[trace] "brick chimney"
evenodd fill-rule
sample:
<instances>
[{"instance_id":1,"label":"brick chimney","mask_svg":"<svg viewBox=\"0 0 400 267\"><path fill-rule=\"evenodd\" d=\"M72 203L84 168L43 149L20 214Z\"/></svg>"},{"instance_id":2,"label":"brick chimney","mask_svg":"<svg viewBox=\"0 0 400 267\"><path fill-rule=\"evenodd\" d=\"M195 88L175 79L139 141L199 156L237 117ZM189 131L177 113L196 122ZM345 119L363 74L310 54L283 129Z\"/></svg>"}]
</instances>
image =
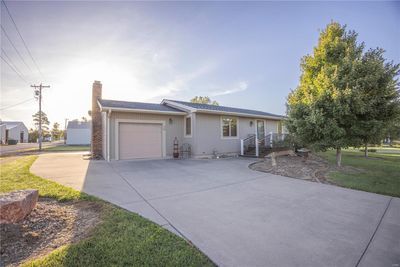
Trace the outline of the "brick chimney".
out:
<instances>
[{"instance_id":1,"label":"brick chimney","mask_svg":"<svg viewBox=\"0 0 400 267\"><path fill-rule=\"evenodd\" d=\"M91 113L92 119L92 127L91 146L91 150L93 158L102 158L102 119L99 105L98 104L98 100L102 98L102 85L100 81L94 81L92 89L92 109Z\"/></svg>"}]
</instances>

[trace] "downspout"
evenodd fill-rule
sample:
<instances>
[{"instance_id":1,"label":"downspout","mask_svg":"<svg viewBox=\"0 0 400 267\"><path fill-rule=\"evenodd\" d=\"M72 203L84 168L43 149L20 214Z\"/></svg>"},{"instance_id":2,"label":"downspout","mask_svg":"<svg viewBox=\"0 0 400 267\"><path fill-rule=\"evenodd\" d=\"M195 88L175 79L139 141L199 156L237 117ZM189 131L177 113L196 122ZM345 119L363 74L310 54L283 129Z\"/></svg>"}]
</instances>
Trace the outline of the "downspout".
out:
<instances>
[{"instance_id":1,"label":"downspout","mask_svg":"<svg viewBox=\"0 0 400 267\"><path fill-rule=\"evenodd\" d=\"M107 113L107 123L106 121L107 127L107 161L110 162L110 133L111 135L110 127L111 129L110 124L111 111L110 109Z\"/></svg>"}]
</instances>

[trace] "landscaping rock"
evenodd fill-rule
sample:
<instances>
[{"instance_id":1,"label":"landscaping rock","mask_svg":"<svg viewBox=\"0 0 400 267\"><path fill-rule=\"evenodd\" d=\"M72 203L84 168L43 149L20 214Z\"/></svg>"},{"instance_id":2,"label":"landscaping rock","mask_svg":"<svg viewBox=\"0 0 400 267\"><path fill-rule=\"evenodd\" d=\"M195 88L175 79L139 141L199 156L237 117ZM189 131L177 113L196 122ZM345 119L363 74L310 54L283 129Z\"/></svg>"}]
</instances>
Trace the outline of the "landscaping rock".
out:
<instances>
[{"instance_id":1,"label":"landscaping rock","mask_svg":"<svg viewBox=\"0 0 400 267\"><path fill-rule=\"evenodd\" d=\"M0 195L0 224L7 223L15 223L23 220L26 216L30 214L34 207L35 207L38 200L38 190L20 190L9 193Z\"/></svg>"}]
</instances>

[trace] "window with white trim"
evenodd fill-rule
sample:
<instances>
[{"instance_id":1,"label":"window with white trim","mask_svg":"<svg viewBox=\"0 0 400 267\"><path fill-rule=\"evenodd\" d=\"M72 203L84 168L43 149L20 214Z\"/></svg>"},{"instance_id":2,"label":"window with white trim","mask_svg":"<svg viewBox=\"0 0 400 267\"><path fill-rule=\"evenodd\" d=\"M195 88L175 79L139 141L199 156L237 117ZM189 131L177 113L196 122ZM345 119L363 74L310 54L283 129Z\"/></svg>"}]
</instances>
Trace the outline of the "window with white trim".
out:
<instances>
[{"instance_id":1,"label":"window with white trim","mask_svg":"<svg viewBox=\"0 0 400 267\"><path fill-rule=\"evenodd\" d=\"M224 138L237 137L237 118L231 117L223 117L221 118L222 130L222 137Z\"/></svg>"},{"instance_id":2,"label":"window with white trim","mask_svg":"<svg viewBox=\"0 0 400 267\"><path fill-rule=\"evenodd\" d=\"M191 116L189 116L185 118L185 136L191 136L192 127L190 126L192 126L191 121Z\"/></svg>"}]
</instances>

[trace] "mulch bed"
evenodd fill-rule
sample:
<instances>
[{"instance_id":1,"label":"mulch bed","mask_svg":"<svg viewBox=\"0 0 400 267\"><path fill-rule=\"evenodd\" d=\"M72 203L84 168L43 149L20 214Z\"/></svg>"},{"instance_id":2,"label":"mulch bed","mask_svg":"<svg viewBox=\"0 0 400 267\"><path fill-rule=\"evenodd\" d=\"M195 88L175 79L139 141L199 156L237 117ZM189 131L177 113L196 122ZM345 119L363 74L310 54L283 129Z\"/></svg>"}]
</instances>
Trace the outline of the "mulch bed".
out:
<instances>
[{"instance_id":1,"label":"mulch bed","mask_svg":"<svg viewBox=\"0 0 400 267\"><path fill-rule=\"evenodd\" d=\"M330 164L324 159L315 155L310 154L307 160L304 160L304 158L299 156L281 156L276 158L277 164L276 166L272 166L271 158L268 157L261 161L251 164L249 167L254 170L295 178L316 182L330 184L334 184L327 178L329 172L338 170L337 167ZM360 172L363 170L359 170L352 167L342 167L340 171L353 172Z\"/></svg>"},{"instance_id":2,"label":"mulch bed","mask_svg":"<svg viewBox=\"0 0 400 267\"><path fill-rule=\"evenodd\" d=\"M101 221L100 216L102 209L101 204L87 201L79 201L62 203L52 199L40 198L34 210L22 222L13 224L0 224L1 247L0 252L1 259L0 266L17 266L24 262L47 254L58 247L78 241L89 236L91 229Z\"/></svg>"}]
</instances>

